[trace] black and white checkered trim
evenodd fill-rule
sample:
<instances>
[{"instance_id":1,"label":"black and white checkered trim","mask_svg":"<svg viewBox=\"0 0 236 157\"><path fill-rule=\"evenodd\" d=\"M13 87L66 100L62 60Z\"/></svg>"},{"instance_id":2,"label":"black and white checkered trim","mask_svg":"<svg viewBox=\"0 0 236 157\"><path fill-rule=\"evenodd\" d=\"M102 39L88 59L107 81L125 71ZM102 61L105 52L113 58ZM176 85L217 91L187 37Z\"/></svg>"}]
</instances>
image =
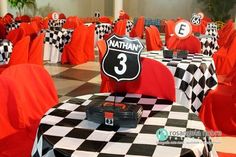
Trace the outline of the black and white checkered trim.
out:
<instances>
[{"instance_id":1,"label":"black and white checkered trim","mask_svg":"<svg viewBox=\"0 0 236 157\"><path fill-rule=\"evenodd\" d=\"M129 103L142 105L144 110L140 122L136 128L130 128L110 127L86 120L85 108L89 104L98 101L114 101L114 95L101 93L103 94L86 95L74 98L58 105L50 109L42 119L39 126L32 152L32 157L44 157L48 156L52 157L63 156L91 156L95 157L106 156L113 156L126 157L137 156L144 157L148 156L163 157L183 156L194 157L203 157L214 156L215 150L209 138L205 133L205 127L198 117L188 109L178 104L165 100L138 94L118 94L116 100L123 103ZM165 142L160 142L156 136L156 131L161 128L165 128L168 132L194 131L200 133L200 136L190 136L174 134L170 135Z\"/></svg>"},{"instance_id":2,"label":"black and white checkered trim","mask_svg":"<svg viewBox=\"0 0 236 157\"><path fill-rule=\"evenodd\" d=\"M9 32L20 27L20 23L18 22L14 22L6 25L6 30L8 34Z\"/></svg>"},{"instance_id":3,"label":"black and white checkered trim","mask_svg":"<svg viewBox=\"0 0 236 157\"><path fill-rule=\"evenodd\" d=\"M0 40L0 65L5 64L7 64L9 62L13 47L13 44L9 41L5 39L6 40Z\"/></svg>"},{"instance_id":4,"label":"black and white checkered trim","mask_svg":"<svg viewBox=\"0 0 236 157\"><path fill-rule=\"evenodd\" d=\"M208 90L213 89L217 86L217 79L215 71L215 67L213 59L211 57L201 54L188 54L188 55L187 59L177 58L163 58L163 55L158 51L154 51L150 52L143 52L140 56L145 57L159 61L168 67L168 68L172 73L174 75L176 88L182 90L185 94L190 101L191 99L191 107L192 111L198 114L199 111L202 104L203 99L208 91Z\"/></svg>"},{"instance_id":5,"label":"black and white checkered trim","mask_svg":"<svg viewBox=\"0 0 236 157\"><path fill-rule=\"evenodd\" d=\"M55 20L50 19L48 23L48 27L53 29L54 28L62 28L62 27L66 21L65 19L60 19L55 21Z\"/></svg>"},{"instance_id":6,"label":"black and white checkered trim","mask_svg":"<svg viewBox=\"0 0 236 157\"><path fill-rule=\"evenodd\" d=\"M201 45L201 50L203 54L210 56L212 56L219 48L217 40L217 38L211 36L209 37L204 37L200 39Z\"/></svg>"},{"instance_id":7,"label":"black and white checkered trim","mask_svg":"<svg viewBox=\"0 0 236 157\"><path fill-rule=\"evenodd\" d=\"M111 28L112 30L111 25L112 24L108 24L102 23L100 24L96 24L95 29L96 37L97 35L98 40L103 39L104 35L107 34L111 33Z\"/></svg>"}]
</instances>

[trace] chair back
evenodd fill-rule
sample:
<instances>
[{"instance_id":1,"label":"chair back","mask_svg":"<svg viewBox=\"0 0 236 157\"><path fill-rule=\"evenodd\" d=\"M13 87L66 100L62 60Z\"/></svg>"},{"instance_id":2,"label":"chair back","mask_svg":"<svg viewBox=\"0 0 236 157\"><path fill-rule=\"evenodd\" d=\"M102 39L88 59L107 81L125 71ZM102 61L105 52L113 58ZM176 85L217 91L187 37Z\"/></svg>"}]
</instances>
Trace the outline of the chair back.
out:
<instances>
[{"instance_id":1,"label":"chair back","mask_svg":"<svg viewBox=\"0 0 236 157\"><path fill-rule=\"evenodd\" d=\"M28 56L29 48L30 38L31 37L27 36L23 38L18 42L17 42L13 48L13 50L9 61L9 65L14 65L19 64L28 63Z\"/></svg>"},{"instance_id":2,"label":"chair back","mask_svg":"<svg viewBox=\"0 0 236 157\"><path fill-rule=\"evenodd\" d=\"M43 66L43 54L44 38L45 34L42 33L33 40L30 46L28 58L28 63L33 64L37 64Z\"/></svg>"},{"instance_id":3,"label":"chair back","mask_svg":"<svg viewBox=\"0 0 236 157\"><path fill-rule=\"evenodd\" d=\"M6 39L7 39L12 42L13 46L14 45L19 41L25 36L25 33L23 29L22 28L19 28L15 29L11 31L7 34Z\"/></svg>"},{"instance_id":4,"label":"chair back","mask_svg":"<svg viewBox=\"0 0 236 157\"><path fill-rule=\"evenodd\" d=\"M143 38L144 29L145 21L145 20L144 16L140 16L142 17L139 17L136 23L132 29L130 33L130 37L136 37Z\"/></svg>"},{"instance_id":5,"label":"chair back","mask_svg":"<svg viewBox=\"0 0 236 157\"><path fill-rule=\"evenodd\" d=\"M126 34L126 30L127 20L125 19L123 20L119 20L119 21L115 23L114 29L114 33L119 36L124 36Z\"/></svg>"}]
</instances>

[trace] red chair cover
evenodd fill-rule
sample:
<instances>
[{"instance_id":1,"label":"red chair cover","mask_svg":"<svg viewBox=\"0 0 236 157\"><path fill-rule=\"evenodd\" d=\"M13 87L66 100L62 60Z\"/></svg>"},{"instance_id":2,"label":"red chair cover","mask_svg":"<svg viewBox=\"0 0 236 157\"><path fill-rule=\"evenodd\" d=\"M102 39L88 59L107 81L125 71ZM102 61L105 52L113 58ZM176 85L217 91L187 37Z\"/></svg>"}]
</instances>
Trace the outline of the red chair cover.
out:
<instances>
[{"instance_id":1,"label":"red chair cover","mask_svg":"<svg viewBox=\"0 0 236 157\"><path fill-rule=\"evenodd\" d=\"M87 32L88 30L87 26L83 25L79 25L74 31L71 40L71 42L64 47L61 59L62 64L68 63L73 64L79 64L87 62L88 60L85 50L85 44L87 36Z\"/></svg>"},{"instance_id":2,"label":"red chair cover","mask_svg":"<svg viewBox=\"0 0 236 157\"><path fill-rule=\"evenodd\" d=\"M231 81L231 85L221 84L219 84L215 90L209 92L203 102L199 115L200 118L208 129L211 129L216 131L219 130L226 134L232 135L236 135L236 77L235 73L236 67L234 70L234 76L233 76Z\"/></svg>"},{"instance_id":3,"label":"red chair cover","mask_svg":"<svg viewBox=\"0 0 236 157\"><path fill-rule=\"evenodd\" d=\"M74 29L78 27L76 26L80 26L78 25L83 24L83 21L81 20L76 16L71 16L67 18L65 23L63 24L63 28L68 29Z\"/></svg>"},{"instance_id":4,"label":"red chair cover","mask_svg":"<svg viewBox=\"0 0 236 157\"><path fill-rule=\"evenodd\" d=\"M43 67L43 52L44 38L45 34L41 33L43 34L41 34L33 40L33 41L30 47L29 54L28 63L42 65Z\"/></svg>"},{"instance_id":5,"label":"red chair cover","mask_svg":"<svg viewBox=\"0 0 236 157\"><path fill-rule=\"evenodd\" d=\"M0 22L0 39L5 39L7 34L6 29L6 28L5 24L1 21Z\"/></svg>"},{"instance_id":6,"label":"red chair cover","mask_svg":"<svg viewBox=\"0 0 236 157\"><path fill-rule=\"evenodd\" d=\"M102 16L100 17L99 18L99 22L104 23L108 23L112 24L112 22L110 18L106 16Z\"/></svg>"},{"instance_id":7,"label":"red chair cover","mask_svg":"<svg viewBox=\"0 0 236 157\"><path fill-rule=\"evenodd\" d=\"M171 20L167 20L169 21L165 21L165 43L167 46L168 42L168 41L171 36L171 34L174 34L175 21Z\"/></svg>"},{"instance_id":8,"label":"red chair cover","mask_svg":"<svg viewBox=\"0 0 236 157\"><path fill-rule=\"evenodd\" d=\"M144 16L142 16L138 18L137 22L133 28L130 33L130 37L136 37L143 38L144 28L145 23L145 19Z\"/></svg>"},{"instance_id":9,"label":"red chair cover","mask_svg":"<svg viewBox=\"0 0 236 157\"><path fill-rule=\"evenodd\" d=\"M11 127L15 128L14 132L9 133L5 134L1 131L0 133L2 138L0 141L0 156L8 157L17 156L26 157L30 156L35 136L40 120L47 110L53 106L58 103L58 100L55 88L52 80L50 76L45 69L41 66L27 64L18 65L12 66L5 70L1 75L11 81L7 86L15 86L11 91L2 93L0 92L8 101L4 101L4 106L8 111L8 115L9 119L4 118L4 122L11 126ZM5 88L5 92L6 91L11 88ZM12 124L12 118L15 121ZM10 114L9 111L13 111ZM8 130L13 131L8 128ZM12 101L15 100L16 102Z\"/></svg>"},{"instance_id":10,"label":"red chair cover","mask_svg":"<svg viewBox=\"0 0 236 157\"><path fill-rule=\"evenodd\" d=\"M22 28L18 28L16 29L15 29L9 32L7 36L6 35L6 39L7 39L12 42L13 46L14 45L19 41L25 36L25 33L23 29Z\"/></svg>"},{"instance_id":11,"label":"red chair cover","mask_svg":"<svg viewBox=\"0 0 236 157\"><path fill-rule=\"evenodd\" d=\"M123 13L125 14L119 16L119 19L122 20L129 20L130 18L128 14L127 13Z\"/></svg>"},{"instance_id":12,"label":"red chair cover","mask_svg":"<svg viewBox=\"0 0 236 157\"><path fill-rule=\"evenodd\" d=\"M111 91L106 91L109 92L121 92L134 93L147 95L161 98L166 99L171 101L175 101L175 87L174 78L172 74L168 69L168 68L161 63L157 61L147 58L141 58L141 63L142 69L140 75L136 80L128 82L120 82L118 83L112 80L110 80L110 87Z\"/></svg>"},{"instance_id":13,"label":"red chair cover","mask_svg":"<svg viewBox=\"0 0 236 157\"><path fill-rule=\"evenodd\" d=\"M29 48L30 38L31 37L27 36L23 38L18 42L16 44L13 48L12 54L10 58L9 65L14 65L19 64L28 63L28 54Z\"/></svg>"},{"instance_id":14,"label":"red chair cover","mask_svg":"<svg viewBox=\"0 0 236 157\"><path fill-rule=\"evenodd\" d=\"M66 17L64 13L60 13L59 15L59 19L66 19Z\"/></svg>"},{"instance_id":15,"label":"red chair cover","mask_svg":"<svg viewBox=\"0 0 236 157\"><path fill-rule=\"evenodd\" d=\"M224 45L224 46L219 49L213 56L214 61L215 63L216 69L216 73L219 75L227 75L232 69L235 66L236 62L236 55L235 51L236 47L236 29L234 32L230 34L227 41Z\"/></svg>"},{"instance_id":16,"label":"red chair cover","mask_svg":"<svg viewBox=\"0 0 236 157\"><path fill-rule=\"evenodd\" d=\"M127 20L125 19L123 20L119 20L119 21L115 23L114 30L114 32L116 35L123 36L126 34L126 30Z\"/></svg>"},{"instance_id":17,"label":"red chair cover","mask_svg":"<svg viewBox=\"0 0 236 157\"><path fill-rule=\"evenodd\" d=\"M231 33L233 33L234 29L234 24L233 20L229 20L218 32L219 37L218 42L219 47L222 47L226 42Z\"/></svg>"},{"instance_id":18,"label":"red chair cover","mask_svg":"<svg viewBox=\"0 0 236 157\"><path fill-rule=\"evenodd\" d=\"M199 39L192 35L185 39L181 39L177 38L174 34L174 36L170 37L168 41L167 48L171 50L185 50L189 52L190 53L200 53L201 51L201 44L199 40Z\"/></svg>"},{"instance_id":19,"label":"red chair cover","mask_svg":"<svg viewBox=\"0 0 236 157\"><path fill-rule=\"evenodd\" d=\"M84 48L85 54L86 54L89 61L94 61L95 59L94 47L95 31L95 24L91 24L93 25L88 26L87 31L87 36L85 44L85 50Z\"/></svg>"},{"instance_id":20,"label":"red chair cover","mask_svg":"<svg viewBox=\"0 0 236 157\"><path fill-rule=\"evenodd\" d=\"M158 50L159 50L163 47L159 45L160 41L160 36L159 39L159 43L158 41L158 37L156 35L155 30L151 29L150 27L146 27L146 45L147 51Z\"/></svg>"},{"instance_id":21,"label":"red chair cover","mask_svg":"<svg viewBox=\"0 0 236 157\"><path fill-rule=\"evenodd\" d=\"M160 37L160 33L157 27L153 25L150 25L150 27L154 33L156 43L160 49L163 47L163 44Z\"/></svg>"}]
</instances>

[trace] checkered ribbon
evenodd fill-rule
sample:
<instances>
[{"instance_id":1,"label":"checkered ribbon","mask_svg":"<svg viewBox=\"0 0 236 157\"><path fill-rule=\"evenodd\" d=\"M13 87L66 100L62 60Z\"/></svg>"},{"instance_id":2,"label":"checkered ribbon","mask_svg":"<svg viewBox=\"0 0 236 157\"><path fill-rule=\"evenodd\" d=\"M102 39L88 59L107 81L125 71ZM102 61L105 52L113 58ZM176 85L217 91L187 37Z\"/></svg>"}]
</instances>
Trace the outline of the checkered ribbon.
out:
<instances>
[{"instance_id":1,"label":"checkered ribbon","mask_svg":"<svg viewBox=\"0 0 236 157\"><path fill-rule=\"evenodd\" d=\"M12 22L14 23L7 24L6 26L6 30L9 34L9 32L20 27L20 23L18 22Z\"/></svg>"},{"instance_id":2,"label":"checkered ribbon","mask_svg":"<svg viewBox=\"0 0 236 157\"><path fill-rule=\"evenodd\" d=\"M203 99L209 90L215 88L217 85L217 79L215 71L215 66L212 58L208 56L201 54L188 54L187 59L177 58L172 58L168 59L163 57L158 51L154 51L152 52L142 52L141 56L156 60L162 63L168 67L168 68L172 73L174 75L176 88L183 91L188 99L191 100L191 107L192 111L198 114L199 111L202 104Z\"/></svg>"},{"instance_id":3,"label":"checkered ribbon","mask_svg":"<svg viewBox=\"0 0 236 157\"><path fill-rule=\"evenodd\" d=\"M209 137L205 133L205 128L203 124L196 115L183 106L169 101L148 96L136 94L117 94L117 102L143 105L142 106L144 110L140 121L136 128L111 127L96 123L86 120L86 113L85 115L86 106L91 103L101 102L105 100L110 101L114 100L114 94L101 94L88 95L77 97L60 104L50 109L42 119L39 126L32 152L32 157L44 157L48 156L52 157L61 156L71 156L75 157L84 156L116 156L123 157L138 156L142 157L151 156L159 157L170 156L207 157L214 156L215 151ZM172 132L164 142L159 141L156 135L156 131L161 128L163 128L169 132ZM193 132L198 134L179 134L176 132Z\"/></svg>"},{"instance_id":4,"label":"checkered ribbon","mask_svg":"<svg viewBox=\"0 0 236 157\"><path fill-rule=\"evenodd\" d=\"M59 52L62 52L65 45L65 44L69 43L73 32L73 30L65 29L67 30L52 30L46 29L48 30L42 30L41 32L45 33L45 36L44 43L49 43L49 44L54 46L55 47L61 51Z\"/></svg>"},{"instance_id":5,"label":"checkered ribbon","mask_svg":"<svg viewBox=\"0 0 236 157\"><path fill-rule=\"evenodd\" d=\"M9 41L5 39L6 40L0 40L0 65L5 64L7 64L9 62L13 47L12 43Z\"/></svg>"}]
</instances>

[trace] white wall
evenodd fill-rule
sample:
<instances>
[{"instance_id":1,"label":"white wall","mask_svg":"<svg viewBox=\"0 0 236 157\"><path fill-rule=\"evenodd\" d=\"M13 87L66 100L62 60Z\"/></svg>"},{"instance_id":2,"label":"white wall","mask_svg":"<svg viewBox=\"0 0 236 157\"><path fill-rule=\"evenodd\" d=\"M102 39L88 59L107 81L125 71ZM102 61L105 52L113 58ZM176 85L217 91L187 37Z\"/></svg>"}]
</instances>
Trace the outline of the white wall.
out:
<instances>
[{"instance_id":1,"label":"white wall","mask_svg":"<svg viewBox=\"0 0 236 157\"><path fill-rule=\"evenodd\" d=\"M188 19L190 18L193 12L195 12L200 11L199 7L201 7L197 4L197 0L124 0L124 8L127 13L132 17L144 16L147 17L154 18L167 19L181 17Z\"/></svg>"}]
</instances>

